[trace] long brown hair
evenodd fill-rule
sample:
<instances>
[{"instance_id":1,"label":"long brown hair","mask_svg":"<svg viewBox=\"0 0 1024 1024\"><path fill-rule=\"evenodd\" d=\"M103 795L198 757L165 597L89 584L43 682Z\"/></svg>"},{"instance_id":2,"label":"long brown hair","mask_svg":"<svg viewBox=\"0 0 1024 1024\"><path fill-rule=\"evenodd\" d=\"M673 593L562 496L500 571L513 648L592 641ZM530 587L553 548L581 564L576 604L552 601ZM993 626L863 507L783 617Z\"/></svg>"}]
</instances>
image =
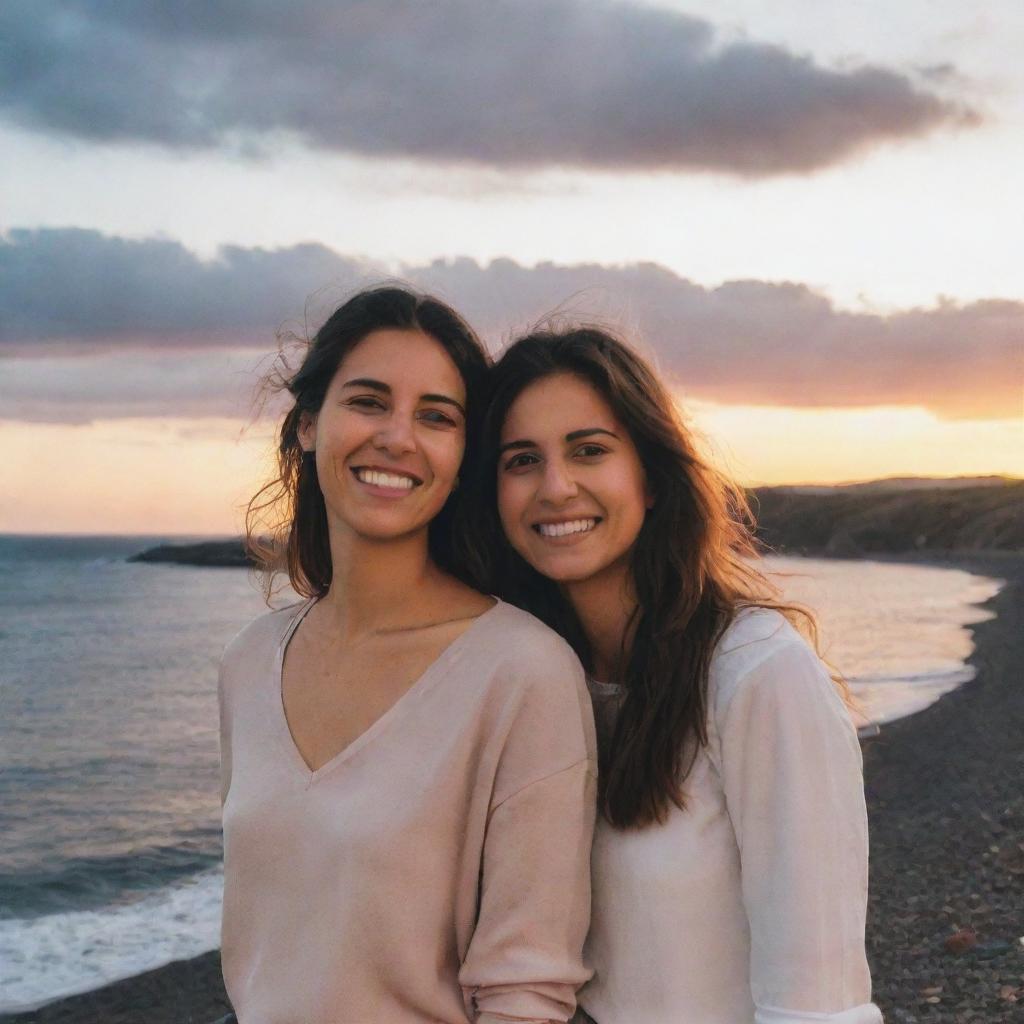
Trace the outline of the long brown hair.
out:
<instances>
[{"instance_id":1,"label":"long brown hair","mask_svg":"<svg viewBox=\"0 0 1024 1024\"><path fill-rule=\"evenodd\" d=\"M714 646L740 607L773 607L804 628L816 643L815 622L806 610L780 601L778 591L751 563L759 552L753 533L754 520L744 491L703 459L669 392L649 365L632 350L600 328L582 327L564 331L536 331L511 344L492 370L491 401L484 423L483 523L486 566L492 591L536 614L570 641L586 666L591 652L574 612L557 585L529 566L504 539L496 516L496 459L502 426L513 401L531 384L552 374L569 373L593 386L634 441L654 498L631 552L631 574L637 600L616 680L624 684L625 695L612 732L600 750L600 797L603 815L616 827L641 827L664 820L671 806L684 807L683 785L699 744L707 744L708 674Z\"/></svg>"},{"instance_id":2,"label":"long brown hair","mask_svg":"<svg viewBox=\"0 0 1024 1024\"><path fill-rule=\"evenodd\" d=\"M331 315L308 344L299 369L277 382L295 399L280 428L277 449L277 474L249 501L246 517L246 541L249 552L265 571L265 587L269 596L273 575L283 559L292 588L303 597L320 597L327 593L333 576L325 503L317 477L315 458L302 450L298 435L302 414L315 415L322 406L328 387L344 357L363 339L378 329L418 330L436 340L445 349L461 375L466 391L466 447L460 477L462 482L430 524L428 538L430 557L441 569L467 582L473 583L467 568L470 558L465 549L467 535L465 495L474 489L473 472L480 462L476 456L490 360L472 329L453 309L439 299L399 286L382 286L357 292Z\"/></svg>"}]
</instances>

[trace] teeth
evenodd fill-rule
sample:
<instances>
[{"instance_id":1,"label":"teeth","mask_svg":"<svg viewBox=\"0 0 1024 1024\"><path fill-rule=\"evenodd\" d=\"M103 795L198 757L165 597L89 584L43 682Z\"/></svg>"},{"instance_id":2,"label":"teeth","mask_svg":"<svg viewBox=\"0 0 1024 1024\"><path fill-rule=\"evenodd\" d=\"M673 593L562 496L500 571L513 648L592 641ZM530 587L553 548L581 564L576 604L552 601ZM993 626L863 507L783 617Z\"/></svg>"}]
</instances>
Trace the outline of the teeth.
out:
<instances>
[{"instance_id":1,"label":"teeth","mask_svg":"<svg viewBox=\"0 0 1024 1024\"><path fill-rule=\"evenodd\" d=\"M378 486L393 488L410 489L415 485L411 478L382 472L374 470L360 469L356 474L358 479L362 482Z\"/></svg>"},{"instance_id":2,"label":"teeth","mask_svg":"<svg viewBox=\"0 0 1024 1024\"><path fill-rule=\"evenodd\" d=\"M538 530L542 536L551 537L559 537L568 535L589 532L597 525L597 518L588 518L553 524L538 524Z\"/></svg>"}]
</instances>

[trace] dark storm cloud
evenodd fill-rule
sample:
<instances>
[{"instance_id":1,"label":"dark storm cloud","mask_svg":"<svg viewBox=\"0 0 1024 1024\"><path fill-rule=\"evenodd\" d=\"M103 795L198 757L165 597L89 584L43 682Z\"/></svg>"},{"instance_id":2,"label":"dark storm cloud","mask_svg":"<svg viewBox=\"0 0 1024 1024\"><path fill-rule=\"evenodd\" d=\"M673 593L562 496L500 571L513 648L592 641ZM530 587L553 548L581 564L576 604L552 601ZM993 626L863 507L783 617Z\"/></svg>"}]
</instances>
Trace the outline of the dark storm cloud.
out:
<instances>
[{"instance_id":1,"label":"dark storm cloud","mask_svg":"<svg viewBox=\"0 0 1024 1024\"><path fill-rule=\"evenodd\" d=\"M557 309L570 321L598 319L622 325L689 397L720 402L815 407L834 406L917 405L945 417L1003 418L1018 415L1024 366L1024 303L998 300L936 306L884 315L838 310L827 298L800 284L738 281L707 289L652 263L623 266L541 264L531 269L505 259L483 266L466 259L403 269L403 276L455 303L495 346ZM371 281L369 266L314 245L275 250L225 248L218 259L203 262L173 241L127 241L78 230L12 231L0 245L0 417L78 419L104 415L176 415L245 415L260 353L272 353L276 329L291 320L299 330L308 310L313 329L348 289Z\"/></svg>"},{"instance_id":2,"label":"dark storm cloud","mask_svg":"<svg viewBox=\"0 0 1024 1024\"><path fill-rule=\"evenodd\" d=\"M243 0L215 4L97 0L9 0L0 10L0 109L17 122L41 131L100 141L147 142L182 148L229 146L276 148L283 134L331 151L510 167L576 166L593 168L718 170L749 176L812 171L878 142L920 134L943 123L976 122L977 116L892 70L872 66L832 69L779 47L745 41L719 42L708 22L653 6L596 0L309 0L289 4Z\"/></svg>"}]
</instances>

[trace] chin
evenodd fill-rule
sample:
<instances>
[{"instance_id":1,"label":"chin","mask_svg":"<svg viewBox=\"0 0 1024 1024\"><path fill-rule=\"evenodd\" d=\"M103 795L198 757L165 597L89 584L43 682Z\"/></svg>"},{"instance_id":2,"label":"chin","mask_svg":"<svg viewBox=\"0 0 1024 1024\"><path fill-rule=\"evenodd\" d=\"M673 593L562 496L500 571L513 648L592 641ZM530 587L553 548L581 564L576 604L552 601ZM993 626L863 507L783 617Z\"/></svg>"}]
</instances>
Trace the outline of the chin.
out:
<instances>
[{"instance_id":1,"label":"chin","mask_svg":"<svg viewBox=\"0 0 1024 1024\"><path fill-rule=\"evenodd\" d=\"M600 571L600 567L586 561L566 559L547 559L537 561L526 559L537 572L559 584L564 584L581 582L589 579Z\"/></svg>"},{"instance_id":2,"label":"chin","mask_svg":"<svg viewBox=\"0 0 1024 1024\"><path fill-rule=\"evenodd\" d=\"M425 529L429 524L429 520L425 523L409 517L387 517L374 515L372 516L352 516L343 520L352 533L367 540L382 542L401 539Z\"/></svg>"}]
</instances>

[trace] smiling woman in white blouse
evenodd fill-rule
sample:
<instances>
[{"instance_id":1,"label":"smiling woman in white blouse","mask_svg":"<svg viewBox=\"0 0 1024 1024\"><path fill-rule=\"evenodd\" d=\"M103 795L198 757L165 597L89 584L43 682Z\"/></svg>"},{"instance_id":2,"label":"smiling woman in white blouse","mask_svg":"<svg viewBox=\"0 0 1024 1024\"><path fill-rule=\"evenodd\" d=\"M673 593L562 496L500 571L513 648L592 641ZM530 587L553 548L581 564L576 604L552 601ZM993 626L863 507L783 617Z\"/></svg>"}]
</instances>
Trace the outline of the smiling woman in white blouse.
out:
<instances>
[{"instance_id":1,"label":"smiling woman in white blouse","mask_svg":"<svg viewBox=\"0 0 1024 1024\"><path fill-rule=\"evenodd\" d=\"M587 953L596 974L580 993L580 1004L597 1024L877 1024L864 943L867 884L867 836L860 749L841 683L833 680L794 624L814 627L809 616L778 601L775 589L757 572L744 495L702 462L666 388L635 353L600 329L531 334L510 347L495 368L484 438L491 457L487 500L501 515L493 530L495 592L539 615L571 641L588 669L598 722L601 809L593 853L594 908Z\"/></svg>"},{"instance_id":2,"label":"smiling woman in white blouse","mask_svg":"<svg viewBox=\"0 0 1024 1024\"><path fill-rule=\"evenodd\" d=\"M589 975L581 956L589 915L589 856L594 816L596 759L592 715L581 665L567 644L534 617L469 587L458 481L466 450L476 441L488 360L472 332L449 306L401 288L378 288L356 294L326 321L287 386L295 401L280 430L279 475L250 505L252 513L281 507L290 581L305 600L259 618L230 643L220 668L225 864L222 958L226 987L241 1024L447 1024L566 1021L575 1010L575 991Z\"/></svg>"}]
</instances>

